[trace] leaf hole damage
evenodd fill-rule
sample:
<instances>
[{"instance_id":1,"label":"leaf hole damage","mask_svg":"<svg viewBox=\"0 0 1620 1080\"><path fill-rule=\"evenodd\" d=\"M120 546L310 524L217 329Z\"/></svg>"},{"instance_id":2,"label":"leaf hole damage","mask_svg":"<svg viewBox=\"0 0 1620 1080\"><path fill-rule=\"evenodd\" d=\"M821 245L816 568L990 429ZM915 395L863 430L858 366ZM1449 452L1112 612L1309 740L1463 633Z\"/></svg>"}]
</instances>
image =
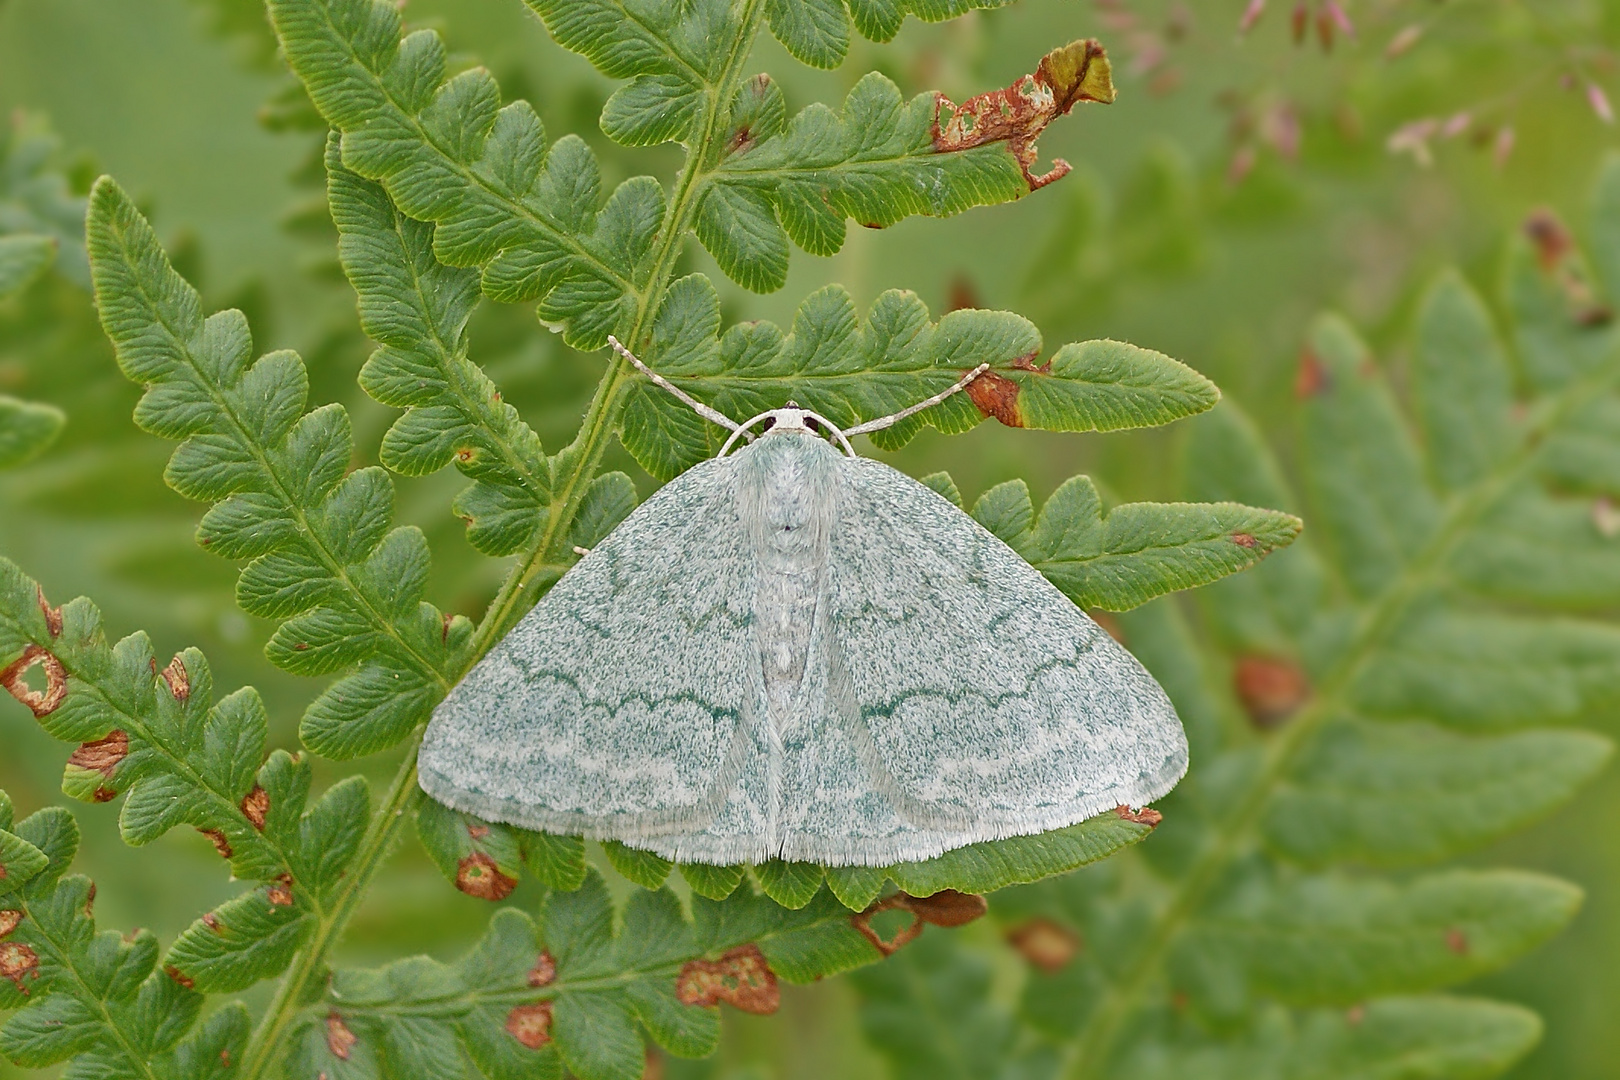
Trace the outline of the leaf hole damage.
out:
<instances>
[{"instance_id":1,"label":"leaf hole damage","mask_svg":"<svg viewBox=\"0 0 1620 1080\"><path fill-rule=\"evenodd\" d=\"M757 944L749 943L727 950L718 960L696 959L686 962L676 978L676 992L679 1000L688 1006L714 1007L723 1001L742 1011L758 1015L774 1014L780 1004L780 990L776 976Z\"/></svg>"},{"instance_id":2,"label":"leaf hole damage","mask_svg":"<svg viewBox=\"0 0 1620 1080\"><path fill-rule=\"evenodd\" d=\"M515 1006L508 1014L504 1029L521 1044L531 1050L540 1050L552 1040L549 1031L551 1025L553 1004L550 1000L538 1003Z\"/></svg>"},{"instance_id":3,"label":"leaf hole damage","mask_svg":"<svg viewBox=\"0 0 1620 1080\"><path fill-rule=\"evenodd\" d=\"M228 861L233 855L233 850L223 830L216 828L200 828L197 830L211 842L220 856Z\"/></svg>"},{"instance_id":4,"label":"leaf hole damage","mask_svg":"<svg viewBox=\"0 0 1620 1080\"><path fill-rule=\"evenodd\" d=\"M958 105L937 94L931 135L936 152L958 152L994 142L1006 142L1031 192L1065 176L1072 168L1066 160L1056 158L1050 171L1037 176L1031 171L1037 156L1036 140L1050 123L1082 102L1112 103L1116 98L1108 58L1102 45L1094 39L1084 39L1055 50L1043 57L1033 74L1023 76L1007 88L980 94Z\"/></svg>"},{"instance_id":5,"label":"leaf hole damage","mask_svg":"<svg viewBox=\"0 0 1620 1080\"><path fill-rule=\"evenodd\" d=\"M22 994L27 995L30 991L24 983L25 978L32 980L38 978L39 961L36 953L28 946L14 942L0 942L0 977L11 981Z\"/></svg>"},{"instance_id":6,"label":"leaf hole damage","mask_svg":"<svg viewBox=\"0 0 1620 1080\"><path fill-rule=\"evenodd\" d=\"M1161 823L1163 819L1162 813L1154 808L1145 806L1134 810L1126 804L1120 804L1115 809L1116 816L1125 821L1155 827Z\"/></svg>"},{"instance_id":7,"label":"leaf hole damage","mask_svg":"<svg viewBox=\"0 0 1620 1080\"><path fill-rule=\"evenodd\" d=\"M17 660L0 672L0 684L18 701L31 710L36 718L48 716L60 706L67 692L67 674L65 668L55 656L37 644L29 644ZM42 666L46 676L46 687L37 690L30 686L25 676L36 665Z\"/></svg>"},{"instance_id":8,"label":"leaf hole damage","mask_svg":"<svg viewBox=\"0 0 1620 1080\"><path fill-rule=\"evenodd\" d=\"M492 857L486 853L476 851L459 860L455 886L467 895L490 901L500 901L510 895L517 885L517 880L501 871Z\"/></svg>"},{"instance_id":9,"label":"leaf hole damage","mask_svg":"<svg viewBox=\"0 0 1620 1080\"><path fill-rule=\"evenodd\" d=\"M161 677L166 684L175 700L183 703L188 700L191 692L189 674L180 656L176 654L161 673Z\"/></svg>"},{"instance_id":10,"label":"leaf hole damage","mask_svg":"<svg viewBox=\"0 0 1620 1080\"><path fill-rule=\"evenodd\" d=\"M1281 725L1300 709L1310 696L1311 689L1307 675L1298 663L1288 658L1249 654L1238 659L1233 671L1234 691L1253 725L1259 730L1271 730Z\"/></svg>"},{"instance_id":11,"label":"leaf hole damage","mask_svg":"<svg viewBox=\"0 0 1620 1080\"><path fill-rule=\"evenodd\" d=\"M925 897L915 897L900 891L876 901L864 910L851 916L851 924L885 957L890 956L916 938L927 924L950 928L963 926L983 916L988 910L986 899L981 895L946 889ZM873 918L884 912L897 910L911 913L912 921L885 939L873 925Z\"/></svg>"},{"instance_id":12,"label":"leaf hole damage","mask_svg":"<svg viewBox=\"0 0 1620 1080\"><path fill-rule=\"evenodd\" d=\"M60 637L63 627L63 615L60 607L54 608L49 604L41 586L36 583L36 595L39 608L46 621L47 628L52 638Z\"/></svg>"},{"instance_id":13,"label":"leaf hole damage","mask_svg":"<svg viewBox=\"0 0 1620 1080\"><path fill-rule=\"evenodd\" d=\"M109 801L117 796L118 791L109 785L119 764L128 756L129 744L127 733L121 729L114 729L101 739L83 743L73 751L66 764L69 774L77 773L81 777L98 776L108 783L97 783L90 796L97 803Z\"/></svg>"},{"instance_id":14,"label":"leaf hole damage","mask_svg":"<svg viewBox=\"0 0 1620 1080\"><path fill-rule=\"evenodd\" d=\"M242 800L239 807L244 816L258 832L264 832L270 803L268 794L263 787L256 784L253 788Z\"/></svg>"},{"instance_id":15,"label":"leaf hole damage","mask_svg":"<svg viewBox=\"0 0 1620 1080\"><path fill-rule=\"evenodd\" d=\"M543 950L538 954L535 965L529 972L527 977L528 985L533 988L542 988L549 985L556 979L556 965L555 960L549 950Z\"/></svg>"},{"instance_id":16,"label":"leaf hole damage","mask_svg":"<svg viewBox=\"0 0 1620 1080\"><path fill-rule=\"evenodd\" d=\"M326 1041L328 1049L334 1057L346 1061L350 1059L352 1050L359 1040L343 1021L339 1013L335 1010L328 1013L326 1020Z\"/></svg>"},{"instance_id":17,"label":"leaf hole damage","mask_svg":"<svg viewBox=\"0 0 1620 1080\"><path fill-rule=\"evenodd\" d=\"M1010 929L1006 934L1007 942L1033 966L1048 975L1053 975L1068 965L1081 952L1082 940L1076 932L1044 916L1038 916Z\"/></svg>"}]
</instances>

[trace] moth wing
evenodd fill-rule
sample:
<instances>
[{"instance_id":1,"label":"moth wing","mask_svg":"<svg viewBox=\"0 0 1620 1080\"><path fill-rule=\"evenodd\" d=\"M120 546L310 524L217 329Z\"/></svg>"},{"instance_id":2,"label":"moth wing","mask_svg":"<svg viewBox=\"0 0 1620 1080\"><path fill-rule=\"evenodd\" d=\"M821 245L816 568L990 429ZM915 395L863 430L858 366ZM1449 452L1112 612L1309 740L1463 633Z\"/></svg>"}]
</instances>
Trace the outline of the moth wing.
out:
<instances>
[{"instance_id":1,"label":"moth wing","mask_svg":"<svg viewBox=\"0 0 1620 1080\"><path fill-rule=\"evenodd\" d=\"M724 809L732 829L755 832L763 812L738 790L759 694L757 654L752 631L753 563L736 511L731 468L726 460L709 460L662 487L566 574L505 639L492 649L433 713L420 753L421 785L438 801L479 816L537 829L654 846L647 838L704 831Z\"/></svg>"},{"instance_id":2,"label":"moth wing","mask_svg":"<svg viewBox=\"0 0 1620 1080\"><path fill-rule=\"evenodd\" d=\"M968 843L1064 827L1121 804L1140 806L1167 793L1187 769L1187 742L1171 702L1138 661L1010 548L938 494L878 461L848 458L830 554L825 611L820 638L823 764L841 759L843 772L865 774L832 792L821 778L820 809L802 812L791 846L827 858L876 864L925 858ZM811 806L806 792L788 805Z\"/></svg>"}]
</instances>

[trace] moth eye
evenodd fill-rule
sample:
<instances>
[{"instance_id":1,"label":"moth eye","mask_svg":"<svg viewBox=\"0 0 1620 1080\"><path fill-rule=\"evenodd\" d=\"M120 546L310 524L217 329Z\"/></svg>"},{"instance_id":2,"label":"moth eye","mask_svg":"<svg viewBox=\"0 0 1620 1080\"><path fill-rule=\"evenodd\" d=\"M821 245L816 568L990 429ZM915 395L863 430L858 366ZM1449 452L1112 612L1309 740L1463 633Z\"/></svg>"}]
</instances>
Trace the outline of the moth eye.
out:
<instances>
[{"instance_id":1,"label":"moth eye","mask_svg":"<svg viewBox=\"0 0 1620 1080\"><path fill-rule=\"evenodd\" d=\"M776 418L773 416L767 416L763 422L762 431L770 431L776 424Z\"/></svg>"},{"instance_id":2,"label":"moth eye","mask_svg":"<svg viewBox=\"0 0 1620 1080\"><path fill-rule=\"evenodd\" d=\"M806 425L812 432L819 433L822 431L822 426L815 418L806 416L804 421Z\"/></svg>"}]
</instances>

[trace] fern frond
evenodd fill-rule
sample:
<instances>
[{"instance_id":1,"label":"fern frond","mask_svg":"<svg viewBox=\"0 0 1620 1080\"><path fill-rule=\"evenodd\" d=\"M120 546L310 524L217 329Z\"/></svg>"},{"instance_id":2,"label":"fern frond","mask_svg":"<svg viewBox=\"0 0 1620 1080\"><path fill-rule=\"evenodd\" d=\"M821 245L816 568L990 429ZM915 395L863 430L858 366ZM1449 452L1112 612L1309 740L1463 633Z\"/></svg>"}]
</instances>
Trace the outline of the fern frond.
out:
<instances>
[{"instance_id":1,"label":"fern frond","mask_svg":"<svg viewBox=\"0 0 1620 1080\"><path fill-rule=\"evenodd\" d=\"M336 137L329 140L326 158L329 200L340 235L339 254L359 299L362 327L379 345L360 374L361 386L378 402L407 410L384 437L380 454L383 465L403 475L425 475L452 463L475 483L457 498L454 509L468 521L468 541L488 555L505 555L531 547L551 501L551 467L536 436L467 354L466 323L480 298L477 272L444 266L432 254L434 228L401 215L382 188L343 167Z\"/></svg>"},{"instance_id":2,"label":"fern frond","mask_svg":"<svg viewBox=\"0 0 1620 1080\"><path fill-rule=\"evenodd\" d=\"M238 1004L218 1011L198 1028L204 997L169 970L158 970L159 947L149 930L125 936L97 930L91 913L96 889L88 878L66 874L80 842L76 822L63 808L49 808L13 825L10 799L0 792L0 853L23 847L34 855L34 869L19 881L8 876L0 893L0 1009L17 1010L0 1029L0 1053L26 1068L42 1068L73 1058L72 1075L141 1080L226 1080L247 1038L247 1011Z\"/></svg>"},{"instance_id":3,"label":"fern frond","mask_svg":"<svg viewBox=\"0 0 1620 1080\"><path fill-rule=\"evenodd\" d=\"M100 316L126 376L148 388L135 414L140 427L181 443L165 475L177 492L214 503L199 526L199 542L224 558L251 559L238 581L237 599L249 613L285 620L265 649L270 661L295 674L316 675L349 670L309 707L301 730L306 745L328 757L352 757L377 751L406 738L453 682L472 627L465 619L446 616L422 600L430 558L425 539L415 528L391 528L393 484L380 468L348 472L354 450L347 413L336 405L305 412L309 382L301 360L291 352L270 353L254 362L245 317L234 309L203 318L197 293L173 270L145 220L111 179L102 179L92 193L89 239Z\"/></svg>"},{"instance_id":4,"label":"fern frond","mask_svg":"<svg viewBox=\"0 0 1620 1080\"><path fill-rule=\"evenodd\" d=\"M1249 573L1213 583L1197 597L1214 649L1202 657L1179 611L1158 603L1118 617L1121 632L1169 690L1187 724L1198 767L1162 805L1167 817L1154 844L1098 870L1001 893L994 913L1030 966L1017 1024L1061 1046L1060 1074L1073 1079L1107 1076L1496 1075L1525 1053L1540 1033L1533 1014L1480 999L1432 995L1505 966L1568 924L1581 893L1555 878L1509 870L1437 869L1389 882L1377 868L1430 865L1480 847L1565 803L1608 762L1610 740L1588 732L1547 728L1606 714L1620 698L1620 633L1608 622L1556 613L1561 607L1593 611L1614 595L1598 554L1614 550L1593 512L1593 495L1611 493L1614 431L1597 419L1612 413L1620 374L1609 323L1590 312L1605 302L1577 253L1549 263L1522 246L1511 254L1507 304L1517 317L1515 347L1508 348L1485 305L1457 274L1444 275L1421 304L1410 370L1413 412L1402 409L1384 373L1344 320L1322 319L1312 328L1299 376L1302 464L1308 498L1296 500L1258 433L1231 407L1196 423L1186 462L1190 497L1306 508L1313 533ZM1620 161L1600 177L1598 230L1620 233ZM994 516L1019 536L1036 531L1017 491ZM1512 398L1520 374L1537 395L1523 407Z\"/></svg>"}]
</instances>

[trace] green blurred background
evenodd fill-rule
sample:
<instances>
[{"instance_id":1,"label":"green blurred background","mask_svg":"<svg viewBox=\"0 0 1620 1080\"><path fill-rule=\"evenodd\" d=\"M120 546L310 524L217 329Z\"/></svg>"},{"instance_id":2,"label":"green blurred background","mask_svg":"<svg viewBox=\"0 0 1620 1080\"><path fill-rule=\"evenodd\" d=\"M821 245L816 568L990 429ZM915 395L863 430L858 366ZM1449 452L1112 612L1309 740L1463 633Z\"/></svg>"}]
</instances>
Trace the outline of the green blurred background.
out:
<instances>
[{"instance_id":1,"label":"green blurred background","mask_svg":"<svg viewBox=\"0 0 1620 1080\"><path fill-rule=\"evenodd\" d=\"M1535 206L1553 206L1580 230L1586 188L1617 134L1592 88L1618 85L1610 45L1620 39L1620 3L1585 0L1370 0L1344 5L1356 33L1292 40L1289 5L1274 1L1246 36L1237 34L1244 2L1025 0L939 27L910 21L891 47L857 43L841 71L811 73L764 39L754 65L778 77L792 107L841 97L863 72L878 68L911 93L936 88L957 99L1012 81L1048 49L1080 36L1101 37L1115 60L1119 103L1083 109L1044 136L1041 155L1071 160L1074 174L1027 200L942 222L914 217L882 232L853 228L843 252L827 260L796 253L787 289L768 297L746 295L715 272L730 317L789 319L799 297L826 281L841 281L864 303L891 286L917 290L937 312L960 305L1012 308L1036 320L1048 345L1105 335L1166 351L1206 373L1259 421L1287 461L1297 352L1305 320L1324 307L1347 313L1387 358L1403 348L1417 289L1448 262L1493 294L1505 241ZM257 0L0 0L0 106L21 130L54 129L62 164L80 185L105 170L135 194L210 305L246 310L261 348L297 347L310 363L314 397L349 405L362 454L372 454L392 414L360 395L353 380L369 350L337 266L321 188L315 119L280 67ZM258 652L271 627L233 607L234 568L190 543L198 511L160 483L169 446L136 431L129 418L137 392L116 373L70 251L57 275L0 307L0 392L62 404L71 418L65 437L40 463L0 478L0 549L41 580L55 602L86 593L102 605L112 634L147 629L160 655L196 643L211 655L220 687L256 683L272 706L277 745L294 746L296 718L320 686L272 670ZM1472 861L1542 868L1583 885L1589 900L1569 933L1480 989L1537 1007L1548 1023L1546 1040L1513 1077L1608 1078L1620 1053L1620 843L1603 824L1620 819L1620 776L1612 772L1558 817ZM599 151L608 184L635 173L672 174L675 150L625 151L600 136L594 121L611 87L582 59L555 47L519 0L409 0L407 19L440 29L463 62L490 65L508 95L531 99L552 133L579 132ZM952 440L928 430L894 461L913 475L949 468L968 498L1005 479L1025 477L1039 500L1072 473L1091 472L1122 498L1175 497L1178 431L1107 437L1031 434L987 426ZM86 869L104 881L97 913L106 926L150 926L167 939L232 892L206 839L176 833L137 853L118 843L111 808L82 808ZM767 1077L882 1076L882 1067L857 1035L851 999L838 982L793 993L772 1021L729 1016L724 1061ZM566 442L604 360L567 351L523 309L484 305L473 330L474 352L553 450ZM357 919L343 959L371 962L419 950L449 958L482 929L488 906L454 892L407 846ZM425 528L436 549L431 600L448 610L476 616L503 569L471 552L447 506L461 480L449 474L399 481L402 520ZM55 799L64 752L8 700L0 700L0 781L24 814ZM612 463L651 486L622 452Z\"/></svg>"}]
</instances>

